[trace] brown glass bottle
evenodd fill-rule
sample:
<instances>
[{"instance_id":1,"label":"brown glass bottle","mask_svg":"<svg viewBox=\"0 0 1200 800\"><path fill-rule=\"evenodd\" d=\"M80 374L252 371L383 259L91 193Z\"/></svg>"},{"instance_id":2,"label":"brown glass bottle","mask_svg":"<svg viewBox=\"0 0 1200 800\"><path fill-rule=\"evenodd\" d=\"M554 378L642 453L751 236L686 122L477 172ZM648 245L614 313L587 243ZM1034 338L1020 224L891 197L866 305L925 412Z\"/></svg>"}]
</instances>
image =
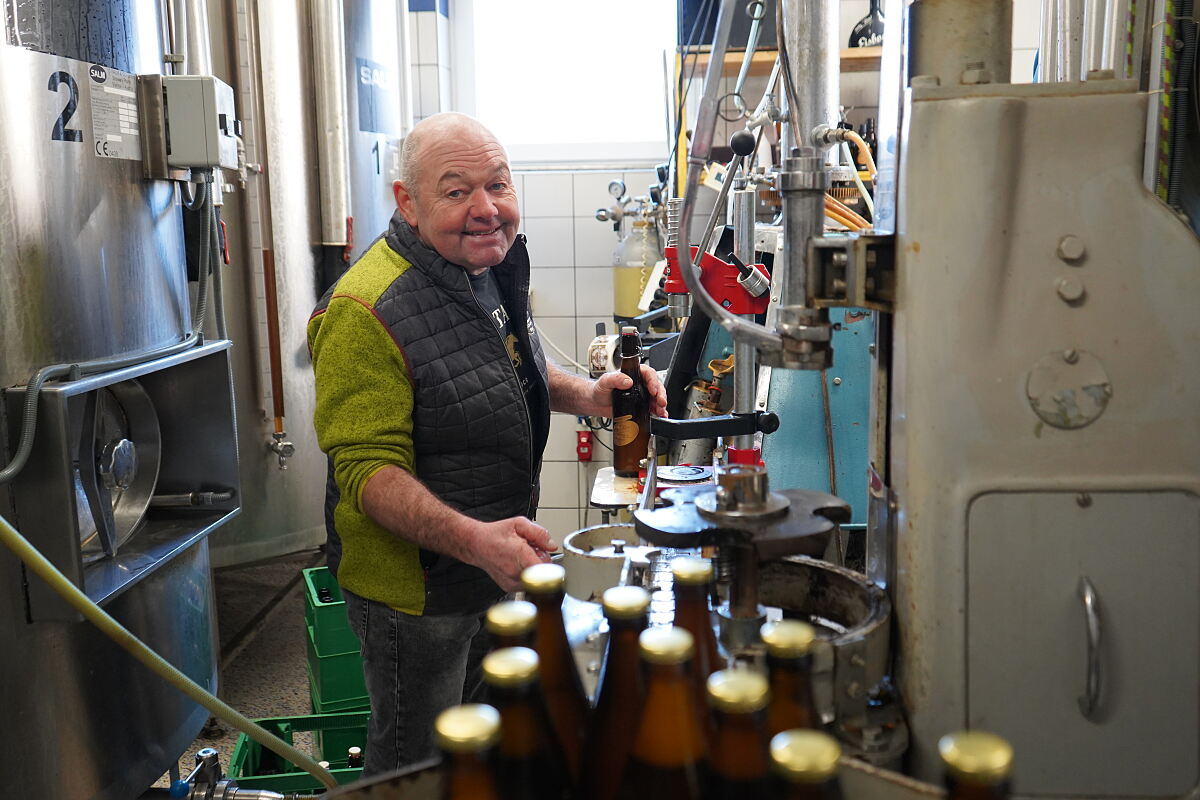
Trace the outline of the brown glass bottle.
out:
<instances>
[{"instance_id":1,"label":"brown glass bottle","mask_svg":"<svg viewBox=\"0 0 1200 800\"><path fill-rule=\"evenodd\" d=\"M708 778L705 792L707 800L740 800L765 796L769 790L770 767L765 714L769 696L768 683L765 677L748 669L727 669L712 673L707 682L708 699L716 720L715 735L708 750Z\"/></svg>"},{"instance_id":2,"label":"brown glass bottle","mask_svg":"<svg viewBox=\"0 0 1200 800\"><path fill-rule=\"evenodd\" d=\"M435 740L442 753L443 789L442 800L501 800L491 761L491 755L500 735L500 716L494 707L480 704L468 704L453 707L441 713L435 721Z\"/></svg>"},{"instance_id":3,"label":"brown glass bottle","mask_svg":"<svg viewBox=\"0 0 1200 800\"><path fill-rule=\"evenodd\" d=\"M489 689L489 698L500 713L500 741L496 748L495 769L503 800L560 800L570 795L570 783L563 753L553 729L538 679L539 659L534 650L524 647L498 649L486 656L482 662L483 678Z\"/></svg>"},{"instance_id":4,"label":"brown glass bottle","mask_svg":"<svg viewBox=\"0 0 1200 800\"><path fill-rule=\"evenodd\" d=\"M938 747L944 769L944 784L948 793L948 800L1000 800L1009 797L1013 755L1012 747L1006 740L994 734L982 731L962 731L944 736L939 740Z\"/></svg>"},{"instance_id":5,"label":"brown glass bottle","mask_svg":"<svg viewBox=\"0 0 1200 800\"><path fill-rule=\"evenodd\" d=\"M542 688L553 725L567 762L572 783L578 780L583 737L590 707L583 689L581 678L566 634L562 611L564 596L565 570L560 565L545 563L526 568L521 575L526 598L537 607L537 628L534 639L534 647L539 657Z\"/></svg>"},{"instance_id":6,"label":"brown glass bottle","mask_svg":"<svg viewBox=\"0 0 1200 800\"><path fill-rule=\"evenodd\" d=\"M706 747L705 734L688 676L688 670L694 646L691 634L676 625L646 629L638 636L646 690L634 730L633 747L621 779L618 797L624 800L691 800L702 797L702 769Z\"/></svg>"},{"instance_id":7,"label":"brown glass bottle","mask_svg":"<svg viewBox=\"0 0 1200 800\"><path fill-rule=\"evenodd\" d=\"M617 476L634 477L638 475L640 462L647 457L650 429L649 395L645 387L640 370L640 339L636 327L626 326L621 329L620 342L620 371L632 378L633 384L629 389L612 390L613 447L614 471Z\"/></svg>"},{"instance_id":8,"label":"brown glass bottle","mask_svg":"<svg viewBox=\"0 0 1200 800\"><path fill-rule=\"evenodd\" d=\"M711 562L705 559L693 558L679 558L672 562L675 604L674 624L687 630L694 637L695 647L691 675L696 702L707 722L710 718L708 712L707 678L715 671L724 668L725 663L719 652L709 605L710 585L712 581L713 571Z\"/></svg>"},{"instance_id":9,"label":"brown glass bottle","mask_svg":"<svg viewBox=\"0 0 1200 800\"><path fill-rule=\"evenodd\" d=\"M796 620L783 620L762 625L761 636L767 648L767 663L771 694L767 717L768 732L771 736L786 730L801 728L821 729L820 720L813 701L811 668L812 656L811 649L816 635L812 626Z\"/></svg>"},{"instance_id":10,"label":"brown glass bottle","mask_svg":"<svg viewBox=\"0 0 1200 800\"><path fill-rule=\"evenodd\" d=\"M493 605L488 610L485 618L486 626L492 637L492 649L496 650L511 647L533 647L534 637L536 631L537 607L526 601L505 601Z\"/></svg>"},{"instance_id":11,"label":"brown glass bottle","mask_svg":"<svg viewBox=\"0 0 1200 800\"><path fill-rule=\"evenodd\" d=\"M583 752L579 795L588 800L613 800L617 795L619 784L633 744L630 734L636 721L637 711L642 705L641 664L638 636L646 628L650 595L645 589L633 586L618 586L603 592L603 608L609 627L608 643L598 682L597 699L587 730Z\"/></svg>"},{"instance_id":12,"label":"brown glass bottle","mask_svg":"<svg viewBox=\"0 0 1200 800\"><path fill-rule=\"evenodd\" d=\"M842 800L843 796L837 772L841 749L836 740L823 732L805 729L782 731L770 740L770 753L772 772L772 796L778 800Z\"/></svg>"}]
</instances>

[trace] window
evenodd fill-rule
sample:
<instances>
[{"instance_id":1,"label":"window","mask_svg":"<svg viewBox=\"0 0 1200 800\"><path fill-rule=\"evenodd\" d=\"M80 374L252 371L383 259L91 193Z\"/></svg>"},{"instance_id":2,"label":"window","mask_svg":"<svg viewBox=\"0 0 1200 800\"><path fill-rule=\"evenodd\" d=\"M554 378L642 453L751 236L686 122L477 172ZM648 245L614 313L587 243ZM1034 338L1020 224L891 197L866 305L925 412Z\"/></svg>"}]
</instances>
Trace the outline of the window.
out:
<instances>
[{"instance_id":1,"label":"window","mask_svg":"<svg viewBox=\"0 0 1200 800\"><path fill-rule=\"evenodd\" d=\"M673 69L677 0L458 0L452 8L455 62L456 108L479 118L507 146L513 162L665 161L669 147L668 68Z\"/></svg>"}]
</instances>

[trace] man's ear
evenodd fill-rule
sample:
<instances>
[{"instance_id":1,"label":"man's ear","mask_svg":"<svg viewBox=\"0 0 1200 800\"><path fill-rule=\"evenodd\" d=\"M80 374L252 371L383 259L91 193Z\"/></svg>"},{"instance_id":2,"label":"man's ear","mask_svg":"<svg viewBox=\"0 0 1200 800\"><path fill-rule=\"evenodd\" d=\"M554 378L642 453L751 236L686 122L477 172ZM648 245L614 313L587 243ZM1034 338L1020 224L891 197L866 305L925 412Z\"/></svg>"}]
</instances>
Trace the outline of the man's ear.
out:
<instances>
[{"instance_id":1,"label":"man's ear","mask_svg":"<svg viewBox=\"0 0 1200 800\"><path fill-rule=\"evenodd\" d=\"M416 230L417 226L415 208L415 200L412 193L408 189L402 181L397 180L393 184L393 191L395 198L397 207L405 221Z\"/></svg>"}]
</instances>

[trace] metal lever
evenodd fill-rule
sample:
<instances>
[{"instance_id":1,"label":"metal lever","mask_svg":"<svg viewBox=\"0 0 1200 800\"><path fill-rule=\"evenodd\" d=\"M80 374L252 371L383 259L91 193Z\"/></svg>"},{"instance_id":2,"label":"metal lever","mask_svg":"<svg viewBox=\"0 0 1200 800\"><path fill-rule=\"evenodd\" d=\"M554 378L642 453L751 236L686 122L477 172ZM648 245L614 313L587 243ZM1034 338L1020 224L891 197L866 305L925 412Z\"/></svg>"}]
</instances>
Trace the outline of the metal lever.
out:
<instances>
[{"instance_id":1,"label":"metal lever","mask_svg":"<svg viewBox=\"0 0 1200 800\"><path fill-rule=\"evenodd\" d=\"M1102 633L1097 593L1087 576L1081 576L1079 584L1079 592L1084 608L1087 631L1087 669L1085 694L1078 697L1078 704L1081 714L1086 718L1094 721L1094 715L1097 709L1101 688L1100 650Z\"/></svg>"}]
</instances>

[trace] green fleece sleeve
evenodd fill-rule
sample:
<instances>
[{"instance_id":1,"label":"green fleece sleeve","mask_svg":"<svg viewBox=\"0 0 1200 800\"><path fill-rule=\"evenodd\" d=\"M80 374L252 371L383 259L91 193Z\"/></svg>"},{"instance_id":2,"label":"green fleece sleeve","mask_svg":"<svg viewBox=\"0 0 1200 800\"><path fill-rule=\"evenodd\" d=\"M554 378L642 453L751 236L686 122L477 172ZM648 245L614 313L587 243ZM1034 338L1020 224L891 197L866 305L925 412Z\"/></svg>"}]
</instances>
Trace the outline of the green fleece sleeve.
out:
<instances>
[{"instance_id":1,"label":"green fleece sleeve","mask_svg":"<svg viewBox=\"0 0 1200 800\"><path fill-rule=\"evenodd\" d=\"M320 448L332 458L335 478L344 502L349 501L355 512L362 513L362 492L368 480L384 466L396 465L412 473L414 466L412 434L413 386L404 353L368 305L355 296L334 294L325 311L310 320L308 333L314 368L316 391L315 427Z\"/></svg>"}]
</instances>

